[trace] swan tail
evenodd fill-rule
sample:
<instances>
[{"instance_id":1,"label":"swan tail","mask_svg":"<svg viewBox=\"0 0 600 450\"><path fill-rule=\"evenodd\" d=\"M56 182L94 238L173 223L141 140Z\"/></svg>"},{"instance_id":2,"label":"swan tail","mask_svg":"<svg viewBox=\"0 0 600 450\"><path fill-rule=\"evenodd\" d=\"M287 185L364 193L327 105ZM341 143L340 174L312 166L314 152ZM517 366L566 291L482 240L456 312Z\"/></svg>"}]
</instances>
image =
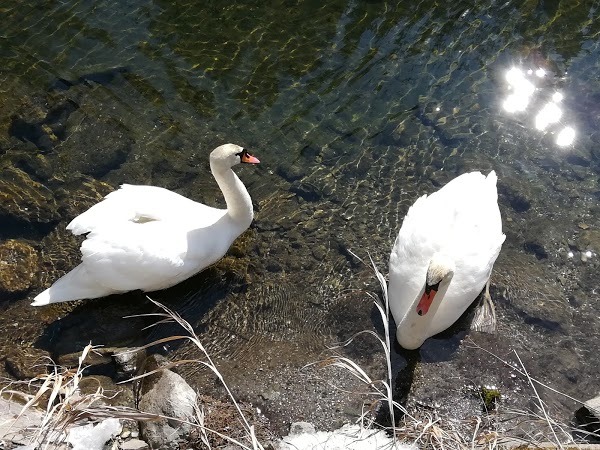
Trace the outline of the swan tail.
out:
<instances>
[{"instance_id":1,"label":"swan tail","mask_svg":"<svg viewBox=\"0 0 600 450\"><path fill-rule=\"evenodd\" d=\"M497 325L495 307L489 292L490 279L489 278L481 297L480 301L475 310L473 318L471 322L471 330L476 331L483 332L491 334L495 334Z\"/></svg>"},{"instance_id":2,"label":"swan tail","mask_svg":"<svg viewBox=\"0 0 600 450\"><path fill-rule=\"evenodd\" d=\"M82 264L81 264L56 281L52 286L36 296L31 304L33 306L39 306L82 299L96 298L106 296L117 292L100 284L94 281Z\"/></svg>"}]
</instances>

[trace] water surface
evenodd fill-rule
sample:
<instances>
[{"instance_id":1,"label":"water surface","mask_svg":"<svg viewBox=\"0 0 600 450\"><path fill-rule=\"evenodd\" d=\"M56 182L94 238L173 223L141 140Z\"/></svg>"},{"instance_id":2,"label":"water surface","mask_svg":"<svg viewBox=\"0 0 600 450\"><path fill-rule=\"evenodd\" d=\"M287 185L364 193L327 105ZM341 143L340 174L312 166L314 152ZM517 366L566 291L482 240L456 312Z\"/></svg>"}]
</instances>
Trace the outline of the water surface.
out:
<instances>
[{"instance_id":1,"label":"water surface","mask_svg":"<svg viewBox=\"0 0 600 450\"><path fill-rule=\"evenodd\" d=\"M349 254L370 255L385 273L390 248L406 211L419 195L434 191L454 177L469 170L496 171L506 240L492 278L500 325L497 336L470 334L475 343L513 363L516 350L532 375L574 397L586 399L599 391L597 255L600 250L598 219L600 26L597 1L453 2L313 1L241 2L123 2L37 1L26 3L7 0L2 4L3 24L0 30L0 81L1 241L22 243L35 250L20 277L32 276L26 286L3 293L2 329L15 330L0 338L8 375L16 377L43 353L55 357L79 350L90 341L109 346L133 345L175 330L140 331L145 321L121 317L154 310L148 302L134 295L32 310L27 304L36 293L77 262L77 242L63 230L68 221L122 182L160 185L212 205L224 205L207 167L208 152L221 143L234 142L250 149L262 160L261 166L237 170L255 201L256 220L222 263L178 287L155 295L191 321L241 397L262 407L278 425L312 417L325 427L351 418L357 411L338 405L325 374L297 370L318 358L325 345L379 324L364 289L378 291L373 273ZM456 412L458 401L469 415L479 406L465 386L495 382L507 392L507 407L530 408L528 386L508 367L461 339L466 335L464 324L424 345L414 388L414 398ZM369 342L346 351L376 372L381 370L380 355ZM567 421L577 406L572 400L544 393L558 417ZM540 127L535 117L559 91L561 116ZM517 87L505 73L517 67L534 91ZM213 385L191 368L185 374L198 386ZM175 359L189 353L189 348L177 346L162 350ZM574 129L574 140L558 140L566 127ZM506 105L512 93L522 99L517 108ZM327 395L316 410L313 400ZM404 358L398 353L394 360L400 368Z\"/></svg>"}]
</instances>

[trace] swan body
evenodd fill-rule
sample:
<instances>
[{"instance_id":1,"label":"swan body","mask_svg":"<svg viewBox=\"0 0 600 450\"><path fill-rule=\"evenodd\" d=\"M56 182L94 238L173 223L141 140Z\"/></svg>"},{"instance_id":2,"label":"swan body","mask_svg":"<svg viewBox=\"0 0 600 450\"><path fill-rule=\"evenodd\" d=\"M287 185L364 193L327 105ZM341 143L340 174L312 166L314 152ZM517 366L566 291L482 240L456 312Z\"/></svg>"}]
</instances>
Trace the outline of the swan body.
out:
<instances>
[{"instance_id":1,"label":"swan body","mask_svg":"<svg viewBox=\"0 0 600 450\"><path fill-rule=\"evenodd\" d=\"M454 323L478 296L488 281L495 261L505 240L497 200L497 175L492 171L487 177L476 171L458 176L438 191L428 196L422 196L412 205L405 217L392 249L389 266L389 285L388 292L391 311L397 325L396 337L400 345L407 349L415 349L421 346L426 339L444 330Z\"/></svg>"},{"instance_id":2,"label":"swan body","mask_svg":"<svg viewBox=\"0 0 600 450\"><path fill-rule=\"evenodd\" d=\"M67 229L77 235L88 234L81 246L81 263L36 297L31 305L36 306L87 298L96 298L132 290L153 291L170 287L190 277L223 257L235 239L250 226L253 216L252 202L246 188L231 168L241 162L257 164L259 160L237 145L227 144L214 149L210 155L211 170L225 198L227 209L217 209L194 201L164 188L140 185L123 185L69 223Z\"/></svg>"}]
</instances>

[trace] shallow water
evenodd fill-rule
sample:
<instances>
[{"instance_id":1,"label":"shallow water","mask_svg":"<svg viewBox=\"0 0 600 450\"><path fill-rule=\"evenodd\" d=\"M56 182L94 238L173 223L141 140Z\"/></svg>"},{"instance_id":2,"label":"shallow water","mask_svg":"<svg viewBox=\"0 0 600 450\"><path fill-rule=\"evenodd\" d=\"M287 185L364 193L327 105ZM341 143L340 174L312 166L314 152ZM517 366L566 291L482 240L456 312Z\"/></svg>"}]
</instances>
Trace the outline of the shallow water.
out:
<instances>
[{"instance_id":1,"label":"shallow water","mask_svg":"<svg viewBox=\"0 0 600 450\"><path fill-rule=\"evenodd\" d=\"M328 394L326 375L297 370L305 364L317 360L324 346L379 324L364 289L378 291L373 273L349 253L372 257L385 274L390 247L406 210L419 195L435 190L461 172L495 170L499 176L499 199L507 238L492 278L500 325L497 336L471 335L476 344L514 363L516 350L533 376L576 398L592 397L600 389L597 273L600 151L599 21L597 1L483 2L402 2L360 1L239 3L193 2L18 2L9 0L2 3L3 24L0 30L0 136L2 241L17 239L36 251L16 278L31 277L29 284L3 293L2 326L16 332L0 337L8 375L15 376L44 353L55 357L77 351L90 341L109 346L131 346L174 331L171 327L141 332L146 320L121 318L154 309L136 294L30 310L29 301L44 286L76 263L78 243L63 230L69 220L122 182L160 185L215 206L223 202L208 169L207 156L212 147L231 141L253 150L262 165L237 170L256 204L255 222L222 263L175 288L155 295L191 322L242 397L261 406L279 426L317 414L323 427L356 413L327 400L318 414L305 399ZM461 385L495 382L506 390L507 405L525 408L513 370L460 340L465 334L464 324L423 346L414 397L451 409L455 400L476 404ZM536 88L522 112L506 103L515 92L522 102L525 88L510 85L505 72L517 66ZM537 130L535 116L557 91L563 95L560 120ZM377 371L379 361L374 345L362 342L346 352ZM568 419L577 405L564 397L548 398L560 418ZM562 146L556 140L565 126L575 129L575 141ZM186 374L198 386L213 385L191 367ZM189 347L177 346L163 349L174 359L190 353ZM395 354L397 369L404 365L403 355Z\"/></svg>"}]
</instances>

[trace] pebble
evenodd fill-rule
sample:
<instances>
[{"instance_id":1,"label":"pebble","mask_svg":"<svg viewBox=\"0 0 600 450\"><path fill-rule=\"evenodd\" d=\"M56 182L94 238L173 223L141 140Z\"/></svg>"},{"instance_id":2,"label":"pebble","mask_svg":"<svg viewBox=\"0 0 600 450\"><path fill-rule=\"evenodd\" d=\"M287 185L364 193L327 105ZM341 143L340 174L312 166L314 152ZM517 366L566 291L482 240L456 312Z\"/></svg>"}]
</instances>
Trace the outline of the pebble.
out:
<instances>
[{"instance_id":1,"label":"pebble","mask_svg":"<svg viewBox=\"0 0 600 450\"><path fill-rule=\"evenodd\" d=\"M130 430L125 430L121 433L120 437L123 439L126 439L132 435L130 434L132 434Z\"/></svg>"},{"instance_id":2,"label":"pebble","mask_svg":"<svg viewBox=\"0 0 600 450\"><path fill-rule=\"evenodd\" d=\"M121 444L121 450L145 450L149 449L149 445L145 442L141 440L137 439L131 439Z\"/></svg>"}]
</instances>

